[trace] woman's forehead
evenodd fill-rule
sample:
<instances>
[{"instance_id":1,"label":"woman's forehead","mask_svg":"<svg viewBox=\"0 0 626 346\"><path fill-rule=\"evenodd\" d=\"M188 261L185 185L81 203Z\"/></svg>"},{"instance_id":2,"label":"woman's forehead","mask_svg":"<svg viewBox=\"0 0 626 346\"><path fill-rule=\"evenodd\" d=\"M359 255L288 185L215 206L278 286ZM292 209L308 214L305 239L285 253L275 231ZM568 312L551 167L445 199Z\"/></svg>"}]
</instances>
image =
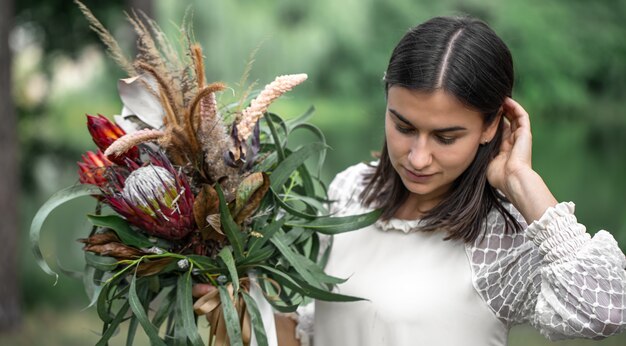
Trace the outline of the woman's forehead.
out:
<instances>
[{"instance_id":1,"label":"woman's forehead","mask_svg":"<svg viewBox=\"0 0 626 346\"><path fill-rule=\"evenodd\" d=\"M387 101L387 107L394 115L399 116L400 120L406 120L415 126L435 126L439 127L460 126L472 127L477 126L482 126L483 118L479 112L471 109L461 102L454 96L440 89L430 92L414 90L398 86L393 86L389 89Z\"/></svg>"}]
</instances>

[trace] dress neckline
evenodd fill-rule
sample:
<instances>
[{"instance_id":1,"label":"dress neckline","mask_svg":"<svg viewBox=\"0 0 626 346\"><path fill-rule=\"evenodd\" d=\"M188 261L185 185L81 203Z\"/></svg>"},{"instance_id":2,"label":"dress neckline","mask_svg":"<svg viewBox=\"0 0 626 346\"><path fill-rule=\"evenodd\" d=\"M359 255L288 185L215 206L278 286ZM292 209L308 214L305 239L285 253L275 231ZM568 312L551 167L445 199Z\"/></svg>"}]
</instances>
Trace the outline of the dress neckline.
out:
<instances>
[{"instance_id":1,"label":"dress neckline","mask_svg":"<svg viewBox=\"0 0 626 346\"><path fill-rule=\"evenodd\" d=\"M424 222L424 220L420 219L411 219L413 220L406 219L392 218L388 220L382 220L380 219L375 222L376 226L383 231L400 231L405 233L409 233L417 231L420 229Z\"/></svg>"}]
</instances>

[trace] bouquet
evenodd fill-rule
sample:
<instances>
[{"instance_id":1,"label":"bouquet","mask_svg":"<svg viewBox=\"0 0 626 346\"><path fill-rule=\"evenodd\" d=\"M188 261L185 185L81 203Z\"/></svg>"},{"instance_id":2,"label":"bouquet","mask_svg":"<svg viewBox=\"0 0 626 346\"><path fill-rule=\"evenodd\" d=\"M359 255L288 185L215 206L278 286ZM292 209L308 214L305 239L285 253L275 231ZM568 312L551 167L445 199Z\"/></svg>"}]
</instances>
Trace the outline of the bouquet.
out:
<instances>
[{"instance_id":1,"label":"bouquet","mask_svg":"<svg viewBox=\"0 0 626 346\"><path fill-rule=\"evenodd\" d=\"M320 250L320 234L334 234L361 228L376 221L379 211L348 217L331 217L328 212L324 185L317 176L326 148L323 132L307 122L313 109L288 121L268 111L271 102L308 78L305 74L279 76L252 98L250 89L236 102L225 104L218 102L219 93L227 88L224 83L206 83L202 48L192 40L188 23L181 28L183 53L179 53L154 21L141 14L128 16L138 36L138 54L133 61L128 61L111 35L83 4L76 2L108 48L110 54L130 76L117 84L124 109L112 121L103 115L87 116L87 127L98 149L85 153L78 164L79 184L57 192L40 209L32 221L30 235L35 255L43 271L58 277L43 258L38 241L43 224L50 212L69 200L90 195L98 203L93 213L87 216L93 227L80 242L84 244L85 268L81 275L88 294L103 324L99 345L106 345L121 323L129 323L127 344L132 344L137 329L140 325L154 345L203 345L197 326L198 315L206 315L210 326L209 345L248 345L254 337L258 345L269 345L259 306L269 303L278 312L292 312L306 300L353 301L359 298L332 293L332 285L345 281L323 273L325 252ZM296 130L312 132L318 140L292 148L289 136ZM191 291L196 283L209 283L217 288L194 302Z\"/></svg>"}]
</instances>

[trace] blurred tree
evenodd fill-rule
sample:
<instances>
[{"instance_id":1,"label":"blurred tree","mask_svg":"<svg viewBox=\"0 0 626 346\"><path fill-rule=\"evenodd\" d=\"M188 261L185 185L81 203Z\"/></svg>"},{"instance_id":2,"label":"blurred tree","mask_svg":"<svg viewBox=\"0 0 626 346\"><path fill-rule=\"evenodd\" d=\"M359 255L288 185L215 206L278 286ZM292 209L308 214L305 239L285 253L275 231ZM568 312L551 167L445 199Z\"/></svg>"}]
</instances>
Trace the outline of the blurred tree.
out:
<instances>
[{"instance_id":1,"label":"blurred tree","mask_svg":"<svg viewBox=\"0 0 626 346\"><path fill-rule=\"evenodd\" d=\"M21 322L20 297L17 260L18 222L18 208L17 210L19 192L18 175L18 148L16 116L12 100L11 83L11 51L9 47L9 35L13 24L14 16L13 0L0 0L0 52L0 121L2 125L0 129L0 178L0 229L0 243L3 249L0 253L0 311L0 331L17 329Z\"/></svg>"}]
</instances>

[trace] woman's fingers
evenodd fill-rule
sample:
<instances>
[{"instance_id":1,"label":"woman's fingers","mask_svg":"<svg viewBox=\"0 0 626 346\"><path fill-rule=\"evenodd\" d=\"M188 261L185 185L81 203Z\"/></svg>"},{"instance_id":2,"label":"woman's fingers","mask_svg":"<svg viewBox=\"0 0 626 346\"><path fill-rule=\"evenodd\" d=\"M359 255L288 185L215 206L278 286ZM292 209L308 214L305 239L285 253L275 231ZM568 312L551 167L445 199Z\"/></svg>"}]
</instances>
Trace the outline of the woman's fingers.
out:
<instances>
[{"instance_id":1,"label":"woman's fingers","mask_svg":"<svg viewBox=\"0 0 626 346\"><path fill-rule=\"evenodd\" d=\"M511 98L507 97L504 102L505 116L510 122L512 127L512 132L514 132L520 127L528 129L530 132L530 121L529 116L525 109L517 102Z\"/></svg>"},{"instance_id":2,"label":"woman's fingers","mask_svg":"<svg viewBox=\"0 0 626 346\"><path fill-rule=\"evenodd\" d=\"M195 284L192 288L192 296L197 298L201 297L214 290L215 290L215 287L209 284Z\"/></svg>"}]
</instances>

